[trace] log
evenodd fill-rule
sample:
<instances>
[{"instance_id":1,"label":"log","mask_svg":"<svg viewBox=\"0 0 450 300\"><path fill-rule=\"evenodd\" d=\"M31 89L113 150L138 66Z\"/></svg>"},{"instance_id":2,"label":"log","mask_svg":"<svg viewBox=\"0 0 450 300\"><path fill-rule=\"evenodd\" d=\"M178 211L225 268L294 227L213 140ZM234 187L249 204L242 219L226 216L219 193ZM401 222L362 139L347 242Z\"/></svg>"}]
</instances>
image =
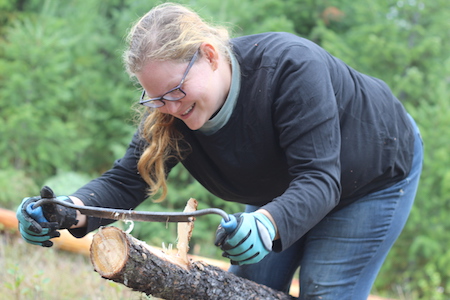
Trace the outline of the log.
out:
<instances>
[{"instance_id":1,"label":"log","mask_svg":"<svg viewBox=\"0 0 450 300\"><path fill-rule=\"evenodd\" d=\"M59 249L85 255L91 255L90 249L93 236L92 232L83 238L75 238L66 230L61 230L61 238L51 239L55 244L54 246ZM4 208L0 208L0 232L5 229L18 234L18 223L15 212ZM229 263L219 260L189 254L188 256L190 260L199 260L205 263L218 267L224 271L228 270ZM292 284L290 293L296 297L299 292L298 281L296 278ZM371 295L367 300L396 300L392 299L383 298ZM154 248L160 251L165 252L159 248Z\"/></svg>"},{"instance_id":2,"label":"log","mask_svg":"<svg viewBox=\"0 0 450 300\"><path fill-rule=\"evenodd\" d=\"M18 221L16 217L16 213L13 211L2 208L0 208L0 224L4 225L1 227L3 227L9 230L17 231L18 227Z\"/></svg>"},{"instance_id":3,"label":"log","mask_svg":"<svg viewBox=\"0 0 450 300\"><path fill-rule=\"evenodd\" d=\"M101 276L123 284L135 290L154 296L163 298L167 300L176 299L295 299L281 292L273 290L267 287L236 276L219 268L200 261L191 261L188 256L189 244L195 222L178 223L178 241L177 245L178 251L176 255L164 252L150 246L134 238L127 233L115 227L104 227L94 236L91 248L91 260L95 269ZM196 211L198 202L192 198L187 203L184 212Z\"/></svg>"},{"instance_id":4,"label":"log","mask_svg":"<svg viewBox=\"0 0 450 300\"><path fill-rule=\"evenodd\" d=\"M76 238L71 235L67 230L60 230L61 237L52 239L55 248L76 253L81 253L85 255L90 255L90 247L92 240L93 234L89 234L82 238ZM0 209L0 232L3 227L8 230L18 233L18 221L16 217L16 213L13 211L1 208Z\"/></svg>"},{"instance_id":5,"label":"log","mask_svg":"<svg viewBox=\"0 0 450 300\"><path fill-rule=\"evenodd\" d=\"M187 265L183 259L166 253L150 246L115 227L103 227L94 235L91 247L91 261L95 270L104 278L123 284L128 287L152 296L170 300L194 299L198 300L207 299L215 300L224 299L265 299L296 299L288 295L265 286L261 285L200 261L190 261Z\"/></svg>"}]
</instances>

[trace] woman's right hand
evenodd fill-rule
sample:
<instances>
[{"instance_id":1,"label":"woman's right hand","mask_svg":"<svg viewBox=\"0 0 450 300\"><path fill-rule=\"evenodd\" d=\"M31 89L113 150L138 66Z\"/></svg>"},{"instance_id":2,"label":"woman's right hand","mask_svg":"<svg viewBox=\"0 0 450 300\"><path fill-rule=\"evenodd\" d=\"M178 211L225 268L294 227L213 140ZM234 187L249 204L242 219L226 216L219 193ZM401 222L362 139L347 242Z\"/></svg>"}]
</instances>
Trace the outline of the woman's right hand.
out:
<instances>
[{"instance_id":1,"label":"woman's right hand","mask_svg":"<svg viewBox=\"0 0 450 300\"><path fill-rule=\"evenodd\" d=\"M50 187L44 186L41 191L41 196L29 197L24 198L17 210L16 215L19 222L19 229L22 236L28 243L38 245L45 247L51 247L53 244L50 239L61 236L58 230L63 229L67 229L78 223L76 210L59 205L53 204L45 204L36 208L32 206L38 201L45 198L56 198L63 201L73 202L69 197L65 196L56 197Z\"/></svg>"}]
</instances>

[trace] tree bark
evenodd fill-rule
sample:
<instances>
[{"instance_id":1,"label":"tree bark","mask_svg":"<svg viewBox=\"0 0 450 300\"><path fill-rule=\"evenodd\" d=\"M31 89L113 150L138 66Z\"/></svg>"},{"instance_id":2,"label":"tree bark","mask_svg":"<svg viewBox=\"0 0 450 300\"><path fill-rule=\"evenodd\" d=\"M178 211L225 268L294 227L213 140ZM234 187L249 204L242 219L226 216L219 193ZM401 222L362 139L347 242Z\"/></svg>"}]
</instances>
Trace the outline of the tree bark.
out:
<instances>
[{"instance_id":1,"label":"tree bark","mask_svg":"<svg viewBox=\"0 0 450 300\"><path fill-rule=\"evenodd\" d=\"M187 262L182 258L168 254L156 248L150 246L115 227L103 227L94 235L91 247L91 260L96 271L103 277L109 279L146 294L168 300L173 300L193 299L197 300L208 299L214 300L225 299L246 299L296 299L288 295L261 285L200 261L191 261Z\"/></svg>"}]
</instances>

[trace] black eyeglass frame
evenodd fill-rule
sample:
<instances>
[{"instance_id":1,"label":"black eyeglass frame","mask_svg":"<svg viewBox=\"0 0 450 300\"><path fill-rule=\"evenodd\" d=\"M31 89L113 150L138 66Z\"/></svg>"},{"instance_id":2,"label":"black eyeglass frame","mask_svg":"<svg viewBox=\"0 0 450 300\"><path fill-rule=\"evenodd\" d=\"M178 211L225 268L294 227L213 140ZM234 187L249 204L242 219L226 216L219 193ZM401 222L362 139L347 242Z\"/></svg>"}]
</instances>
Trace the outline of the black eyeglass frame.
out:
<instances>
[{"instance_id":1,"label":"black eyeglass frame","mask_svg":"<svg viewBox=\"0 0 450 300\"><path fill-rule=\"evenodd\" d=\"M200 49L198 49L195 53L193 57L191 59L187 67L179 84L178 85L162 95L163 96L146 99L144 99L146 92L144 89L140 98L139 104L152 108L157 108L161 107L165 105L165 101L177 101L182 99L186 96L186 92L182 91L182 86L190 70L194 64L197 59ZM180 97L169 99L163 98L167 95L176 91L179 90L183 95Z\"/></svg>"}]
</instances>

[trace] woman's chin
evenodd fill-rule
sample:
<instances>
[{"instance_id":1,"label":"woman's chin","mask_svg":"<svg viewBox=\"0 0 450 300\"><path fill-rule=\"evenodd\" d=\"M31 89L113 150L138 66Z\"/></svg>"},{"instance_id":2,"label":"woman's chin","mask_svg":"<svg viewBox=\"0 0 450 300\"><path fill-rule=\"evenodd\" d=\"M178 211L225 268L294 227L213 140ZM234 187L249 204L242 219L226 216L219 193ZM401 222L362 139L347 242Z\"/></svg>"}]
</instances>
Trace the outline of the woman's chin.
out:
<instances>
[{"instance_id":1,"label":"woman's chin","mask_svg":"<svg viewBox=\"0 0 450 300\"><path fill-rule=\"evenodd\" d=\"M191 122L188 120L183 120L187 127L192 130L197 130L201 128L204 124L204 121L203 123L201 122Z\"/></svg>"}]
</instances>

